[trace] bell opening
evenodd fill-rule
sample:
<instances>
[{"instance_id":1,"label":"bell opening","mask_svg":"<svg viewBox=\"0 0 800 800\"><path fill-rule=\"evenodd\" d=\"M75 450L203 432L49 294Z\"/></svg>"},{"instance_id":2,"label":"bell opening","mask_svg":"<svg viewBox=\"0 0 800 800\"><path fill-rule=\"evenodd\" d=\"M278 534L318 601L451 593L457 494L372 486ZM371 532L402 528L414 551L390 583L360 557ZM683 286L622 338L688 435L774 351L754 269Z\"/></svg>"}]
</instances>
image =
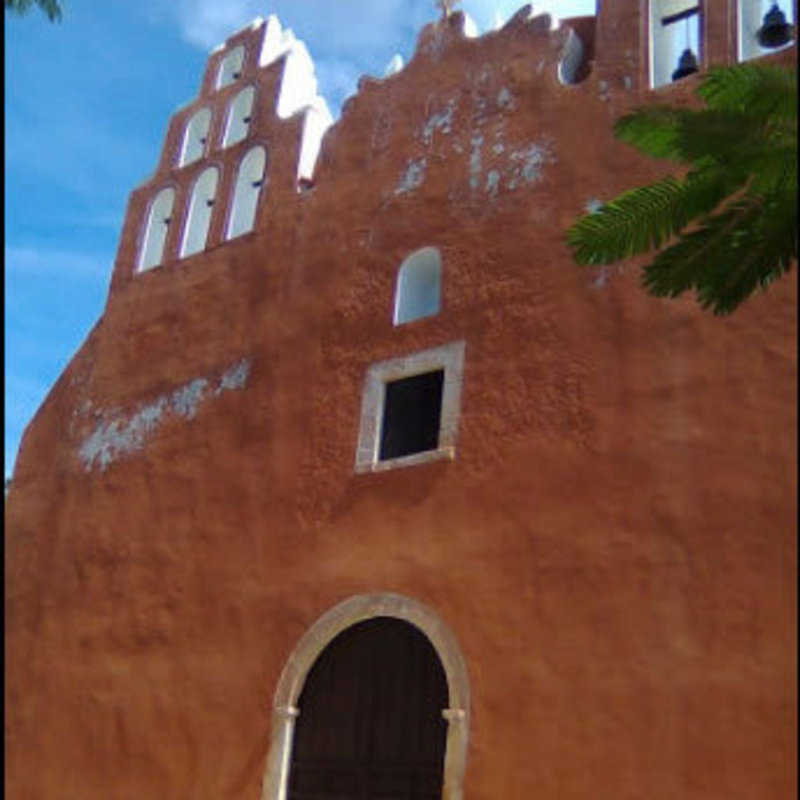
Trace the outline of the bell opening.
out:
<instances>
[{"instance_id":1,"label":"bell opening","mask_svg":"<svg viewBox=\"0 0 800 800\"><path fill-rule=\"evenodd\" d=\"M791 27L787 22L784 14L779 7L777 3L773 3L771 7L764 17L762 27L757 31L756 36L758 42L761 47L767 49L773 49L781 47L785 45L791 41Z\"/></svg>"},{"instance_id":2,"label":"bell opening","mask_svg":"<svg viewBox=\"0 0 800 800\"><path fill-rule=\"evenodd\" d=\"M677 69L671 75L672 81L677 81L691 74L698 72L698 67L697 60L691 49L687 48L683 52L680 57Z\"/></svg>"}]
</instances>

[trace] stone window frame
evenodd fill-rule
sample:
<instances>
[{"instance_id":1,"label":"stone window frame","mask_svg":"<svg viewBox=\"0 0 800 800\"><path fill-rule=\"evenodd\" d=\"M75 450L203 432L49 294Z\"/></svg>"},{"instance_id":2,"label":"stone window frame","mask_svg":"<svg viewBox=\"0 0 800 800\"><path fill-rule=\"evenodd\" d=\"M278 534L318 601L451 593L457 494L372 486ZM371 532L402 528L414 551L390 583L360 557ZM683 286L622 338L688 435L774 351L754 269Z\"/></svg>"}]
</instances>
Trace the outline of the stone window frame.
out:
<instances>
[{"instance_id":1,"label":"stone window frame","mask_svg":"<svg viewBox=\"0 0 800 800\"><path fill-rule=\"evenodd\" d=\"M441 710L447 726L443 773L442 800L462 800L467 751L470 713L470 690L466 662L453 632L433 610L417 600L394 593L376 593L353 596L341 602L322 615L303 635L285 664L275 692L272 713L272 735L262 787L261 800L287 800L295 721L299 714L297 705L306 677L321 653L340 632L364 620L379 617L392 617L406 621L418 628L428 639L435 650L445 672L448 689L448 708Z\"/></svg>"},{"instance_id":2,"label":"stone window frame","mask_svg":"<svg viewBox=\"0 0 800 800\"><path fill-rule=\"evenodd\" d=\"M454 460L460 409L464 364L465 340L460 340L442 346L372 364L367 370L362 397L359 436L356 450L355 473L373 472L414 465L442 459ZM438 445L436 449L385 460L379 458L386 383L396 380L411 377L440 369L444 371L444 376Z\"/></svg>"}]
</instances>

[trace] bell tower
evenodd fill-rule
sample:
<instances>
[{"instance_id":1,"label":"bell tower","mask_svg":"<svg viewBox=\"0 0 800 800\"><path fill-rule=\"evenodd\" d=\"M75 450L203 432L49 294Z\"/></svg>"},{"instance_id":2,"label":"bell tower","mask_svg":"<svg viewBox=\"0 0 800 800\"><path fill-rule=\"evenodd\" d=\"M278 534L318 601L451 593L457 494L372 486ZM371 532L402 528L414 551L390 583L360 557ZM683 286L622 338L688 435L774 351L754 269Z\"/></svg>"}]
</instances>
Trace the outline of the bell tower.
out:
<instances>
[{"instance_id":1,"label":"bell tower","mask_svg":"<svg viewBox=\"0 0 800 800\"><path fill-rule=\"evenodd\" d=\"M314 67L305 45L288 29L283 29L275 15L266 20L258 19L226 40L210 54L197 98L172 115L158 163L152 176L130 195L112 279L109 302L132 281L174 266L264 228L266 221L281 218L279 208L291 206L299 186L311 179L322 136L333 121L324 99L318 95Z\"/></svg>"},{"instance_id":2,"label":"bell tower","mask_svg":"<svg viewBox=\"0 0 800 800\"><path fill-rule=\"evenodd\" d=\"M797 3L792 0L705 0L597 0L596 67L598 78L606 82L608 87L643 92L653 89L665 89L697 71L701 72L712 66L729 65L774 53L794 42L792 29L797 19Z\"/></svg>"}]
</instances>

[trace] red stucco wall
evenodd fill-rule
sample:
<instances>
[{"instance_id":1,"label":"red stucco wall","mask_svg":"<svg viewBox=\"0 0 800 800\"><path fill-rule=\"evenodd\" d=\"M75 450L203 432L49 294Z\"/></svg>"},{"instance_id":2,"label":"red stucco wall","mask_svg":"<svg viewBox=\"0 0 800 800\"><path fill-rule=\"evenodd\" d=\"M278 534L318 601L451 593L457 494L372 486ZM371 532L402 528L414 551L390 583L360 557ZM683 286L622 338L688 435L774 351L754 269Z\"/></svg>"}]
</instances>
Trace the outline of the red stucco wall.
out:
<instances>
[{"instance_id":1,"label":"red stucco wall","mask_svg":"<svg viewBox=\"0 0 800 800\"><path fill-rule=\"evenodd\" d=\"M519 20L498 33L467 41L443 24L423 32L416 57L401 73L384 81L366 81L325 140L314 189L297 194L294 185L299 121L279 122L267 109L280 64L261 70L263 113L255 137L270 143L269 184L254 233L134 277L133 270L143 215L154 190L168 180L185 187L202 164L174 171L168 153L179 145L181 125L174 121L157 174L132 196L106 311L27 429L6 507L6 791L12 798L258 798L269 743L270 708L278 677L299 636L327 609L354 593L393 591L425 602L453 629L466 657L473 703L465 791L466 800L570 798L635 800L791 798L796 783L796 285L793 273L725 319L701 312L692 298L659 301L642 292L637 266L576 268L564 244L564 230L589 201L663 175L671 166L648 161L612 138L612 120L649 96L626 91L613 60L601 63L585 83L563 88L555 78L560 36ZM353 471L364 374L371 363L463 339L467 346L456 459L371 475ZM427 244L442 250L443 302L441 314L394 329L391 322L395 271L407 254ZM192 415L165 410L135 448L115 454L105 468L82 457L88 438L105 422L129 422L138 411L201 379L208 384ZM226 370L242 362L249 368L243 385L215 393ZM413 190L398 192L409 163L424 161L424 180ZM690 95L691 80L660 95L670 101ZM425 126L451 106L449 125ZM237 154L228 153L223 181L230 181Z\"/></svg>"}]
</instances>

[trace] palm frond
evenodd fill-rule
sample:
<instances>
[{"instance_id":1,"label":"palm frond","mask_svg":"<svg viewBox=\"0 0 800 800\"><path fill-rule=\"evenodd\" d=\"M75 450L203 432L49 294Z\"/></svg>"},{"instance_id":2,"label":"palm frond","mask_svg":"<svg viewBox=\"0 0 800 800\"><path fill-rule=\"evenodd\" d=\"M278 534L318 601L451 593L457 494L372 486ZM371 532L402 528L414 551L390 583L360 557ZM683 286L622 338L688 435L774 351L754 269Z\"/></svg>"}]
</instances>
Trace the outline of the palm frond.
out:
<instances>
[{"instance_id":1,"label":"palm frond","mask_svg":"<svg viewBox=\"0 0 800 800\"><path fill-rule=\"evenodd\" d=\"M797 203L785 194L767 199L752 195L746 195L728 206L721 212L705 219L699 228L681 236L678 242L662 251L644 271L643 284L651 294L664 297L675 297L690 289L696 290L699 303L716 314L729 314L757 289L763 288L789 270L797 257Z\"/></svg>"},{"instance_id":2,"label":"palm frond","mask_svg":"<svg viewBox=\"0 0 800 800\"><path fill-rule=\"evenodd\" d=\"M681 127L677 136L679 148L687 161L696 162L702 159L710 159L719 163L726 163L738 169L749 171L748 159L764 150L764 140L767 135L765 120L740 111L708 109L684 114L681 120Z\"/></svg>"},{"instance_id":3,"label":"palm frond","mask_svg":"<svg viewBox=\"0 0 800 800\"><path fill-rule=\"evenodd\" d=\"M579 264L606 264L660 247L687 225L689 221L712 211L722 199L743 184L745 177L724 169L708 168L691 173L682 181L670 176L651 185L634 189L619 196L593 213L579 218L567 233L567 240Z\"/></svg>"},{"instance_id":4,"label":"palm frond","mask_svg":"<svg viewBox=\"0 0 800 800\"><path fill-rule=\"evenodd\" d=\"M61 21L62 13L58 0L5 0L5 8L14 12L20 15L26 14L34 3L45 13L50 21Z\"/></svg>"},{"instance_id":5,"label":"palm frond","mask_svg":"<svg viewBox=\"0 0 800 800\"><path fill-rule=\"evenodd\" d=\"M684 111L661 106L652 108L640 109L619 119L614 126L615 137L635 147L640 151L656 158L668 158L678 161L687 161L681 146L681 134Z\"/></svg>"},{"instance_id":6,"label":"palm frond","mask_svg":"<svg viewBox=\"0 0 800 800\"><path fill-rule=\"evenodd\" d=\"M758 118L774 117L789 120L797 118L797 77L795 72L776 65L752 64L740 64L735 66L711 68L698 89L697 94L705 100L709 109L742 112Z\"/></svg>"}]
</instances>

